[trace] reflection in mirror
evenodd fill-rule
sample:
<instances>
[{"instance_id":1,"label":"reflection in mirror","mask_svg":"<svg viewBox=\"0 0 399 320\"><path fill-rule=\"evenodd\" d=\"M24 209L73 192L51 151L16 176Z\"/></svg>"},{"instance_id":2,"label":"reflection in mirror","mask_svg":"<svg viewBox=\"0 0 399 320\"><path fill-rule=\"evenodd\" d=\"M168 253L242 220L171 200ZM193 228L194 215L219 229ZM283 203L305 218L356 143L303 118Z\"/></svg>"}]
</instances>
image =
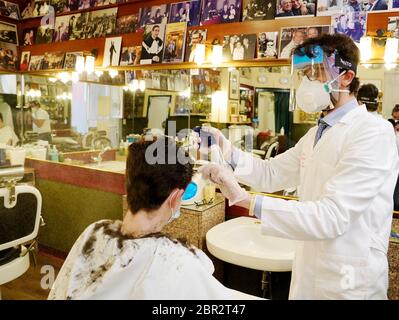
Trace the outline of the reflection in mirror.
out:
<instances>
[{"instance_id":1,"label":"reflection in mirror","mask_svg":"<svg viewBox=\"0 0 399 320\"><path fill-rule=\"evenodd\" d=\"M81 76L80 81L72 81L68 74L51 77L4 75L0 75L0 111L3 115L4 123L13 129L20 143L31 143L44 138L49 125L51 133L51 143L56 145L59 150L66 151L103 149L108 146L115 148L130 135L141 134L149 130L173 136L183 129L209 124L223 130L235 145L243 147L243 138L249 132L253 133L253 146L257 153L264 157L268 147L278 140L278 152L282 152L296 143L318 119L318 114L306 114L299 110L289 112L290 67L254 67L252 68L231 68L176 70L146 70L122 71L111 74L107 72L97 72L87 77ZM373 83L381 90L378 112L386 119L390 118L392 109L399 101L396 85L399 80L399 70L387 71L383 65L367 65L358 67L358 74L362 83ZM40 104L40 110L32 105L35 100Z\"/></svg>"}]
</instances>

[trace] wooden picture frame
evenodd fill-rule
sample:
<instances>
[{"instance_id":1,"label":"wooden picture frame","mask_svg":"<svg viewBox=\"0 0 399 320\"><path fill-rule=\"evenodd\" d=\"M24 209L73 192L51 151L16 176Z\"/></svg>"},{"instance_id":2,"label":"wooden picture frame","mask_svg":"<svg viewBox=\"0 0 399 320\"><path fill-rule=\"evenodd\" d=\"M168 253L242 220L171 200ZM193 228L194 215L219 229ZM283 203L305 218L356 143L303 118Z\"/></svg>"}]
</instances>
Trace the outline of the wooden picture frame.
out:
<instances>
[{"instance_id":1,"label":"wooden picture frame","mask_svg":"<svg viewBox=\"0 0 399 320\"><path fill-rule=\"evenodd\" d=\"M239 77L240 75L238 70L232 70L229 75L229 99L236 100L238 100L240 96L240 92L239 88L240 86L240 82Z\"/></svg>"}]
</instances>

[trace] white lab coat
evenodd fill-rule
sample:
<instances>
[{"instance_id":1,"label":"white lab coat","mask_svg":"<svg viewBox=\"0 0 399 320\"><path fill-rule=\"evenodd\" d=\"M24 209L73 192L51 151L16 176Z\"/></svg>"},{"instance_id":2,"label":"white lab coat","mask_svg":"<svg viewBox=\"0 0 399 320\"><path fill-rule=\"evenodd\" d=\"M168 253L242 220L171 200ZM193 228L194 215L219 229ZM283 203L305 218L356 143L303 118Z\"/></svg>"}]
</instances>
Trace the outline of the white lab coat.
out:
<instances>
[{"instance_id":1,"label":"white lab coat","mask_svg":"<svg viewBox=\"0 0 399 320\"><path fill-rule=\"evenodd\" d=\"M360 106L345 115L342 119L325 133L313 149L317 127L310 129L297 145L286 152L268 161L252 158L251 154L241 153L235 174L239 181L265 192L273 192L298 185L300 202L265 197L262 204L262 227L268 235L299 240L293 265L290 293L290 299L386 299L388 280L387 250L392 220L393 194L399 170L395 136L390 123L369 114L364 106Z\"/></svg>"},{"instance_id":2,"label":"white lab coat","mask_svg":"<svg viewBox=\"0 0 399 320\"><path fill-rule=\"evenodd\" d=\"M195 248L188 248L177 242L165 237L152 237L137 239L124 239L119 233L121 221L102 220L89 226L76 241L59 273L50 293L48 299L96 299L100 300L119 299L173 299L253 299L257 298L225 287L216 279L212 275L214 268L212 262L202 251Z\"/></svg>"}]
</instances>

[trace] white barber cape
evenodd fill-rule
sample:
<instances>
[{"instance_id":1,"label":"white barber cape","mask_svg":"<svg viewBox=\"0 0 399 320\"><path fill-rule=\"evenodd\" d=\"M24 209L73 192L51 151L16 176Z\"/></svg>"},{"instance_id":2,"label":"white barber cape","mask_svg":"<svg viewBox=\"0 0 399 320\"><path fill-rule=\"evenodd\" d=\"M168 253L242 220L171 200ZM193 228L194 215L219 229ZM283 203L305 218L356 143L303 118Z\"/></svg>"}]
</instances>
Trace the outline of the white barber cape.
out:
<instances>
[{"instance_id":1,"label":"white barber cape","mask_svg":"<svg viewBox=\"0 0 399 320\"><path fill-rule=\"evenodd\" d=\"M203 252L197 249L185 247L180 243L164 236L135 239L124 238L120 233L121 221L102 220L88 227L75 243L58 275L50 293L48 299L191 299L234 299L234 291L226 288L212 276L214 269L212 262Z\"/></svg>"},{"instance_id":2,"label":"white barber cape","mask_svg":"<svg viewBox=\"0 0 399 320\"><path fill-rule=\"evenodd\" d=\"M300 201L288 201L268 197L264 197L262 204L262 228L268 235L285 238L299 240L293 265L290 293L290 299L386 299L388 282L387 250L391 228L393 204L393 194L399 170L395 136L391 124L368 113L364 106L360 106L346 114L343 118L325 133L313 148L317 127L311 128L295 147L268 161L254 158L248 153L241 153L235 173L240 182L265 192L275 192L287 188L298 187Z\"/></svg>"}]
</instances>

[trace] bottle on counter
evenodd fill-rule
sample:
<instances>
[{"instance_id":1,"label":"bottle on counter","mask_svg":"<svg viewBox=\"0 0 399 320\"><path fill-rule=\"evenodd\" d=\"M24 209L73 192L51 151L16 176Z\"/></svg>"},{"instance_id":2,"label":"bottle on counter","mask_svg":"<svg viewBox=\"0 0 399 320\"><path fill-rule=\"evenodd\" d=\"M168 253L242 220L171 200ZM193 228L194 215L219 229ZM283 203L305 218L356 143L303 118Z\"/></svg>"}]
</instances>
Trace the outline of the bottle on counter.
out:
<instances>
[{"instance_id":1,"label":"bottle on counter","mask_svg":"<svg viewBox=\"0 0 399 320\"><path fill-rule=\"evenodd\" d=\"M55 145L54 144L51 150L50 148L50 161L59 162L59 153Z\"/></svg>"},{"instance_id":2,"label":"bottle on counter","mask_svg":"<svg viewBox=\"0 0 399 320\"><path fill-rule=\"evenodd\" d=\"M125 144L122 138L120 141L119 149L118 152L120 156L124 156L125 154Z\"/></svg>"}]
</instances>

